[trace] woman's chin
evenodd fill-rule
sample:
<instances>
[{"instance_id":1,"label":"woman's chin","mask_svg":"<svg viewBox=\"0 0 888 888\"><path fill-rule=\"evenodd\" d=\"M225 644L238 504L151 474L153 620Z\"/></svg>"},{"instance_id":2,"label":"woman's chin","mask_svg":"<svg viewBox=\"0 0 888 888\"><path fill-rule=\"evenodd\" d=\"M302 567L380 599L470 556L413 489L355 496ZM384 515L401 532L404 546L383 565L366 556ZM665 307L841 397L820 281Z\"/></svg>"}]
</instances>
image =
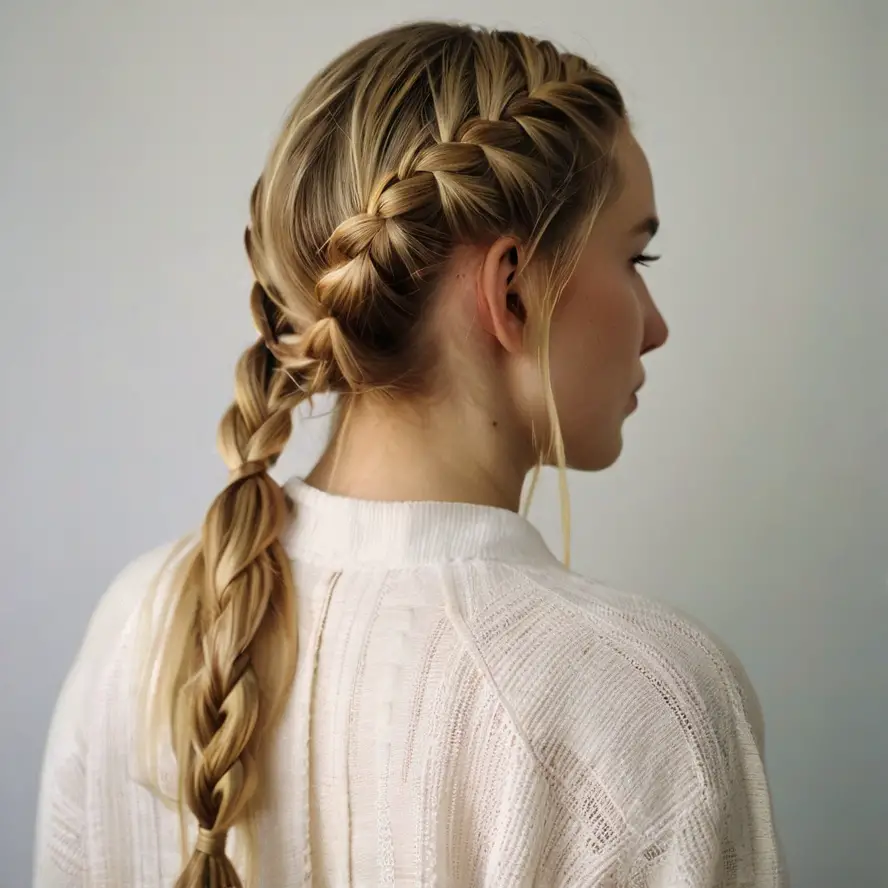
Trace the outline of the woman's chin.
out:
<instances>
[{"instance_id":1,"label":"woman's chin","mask_svg":"<svg viewBox=\"0 0 888 888\"><path fill-rule=\"evenodd\" d=\"M566 461L567 467L577 471L590 472L602 471L614 465L621 455L623 448L622 428L618 428L613 436L607 441L598 438L593 442L586 442L584 446L566 446ZM557 465L557 460L552 464Z\"/></svg>"}]
</instances>

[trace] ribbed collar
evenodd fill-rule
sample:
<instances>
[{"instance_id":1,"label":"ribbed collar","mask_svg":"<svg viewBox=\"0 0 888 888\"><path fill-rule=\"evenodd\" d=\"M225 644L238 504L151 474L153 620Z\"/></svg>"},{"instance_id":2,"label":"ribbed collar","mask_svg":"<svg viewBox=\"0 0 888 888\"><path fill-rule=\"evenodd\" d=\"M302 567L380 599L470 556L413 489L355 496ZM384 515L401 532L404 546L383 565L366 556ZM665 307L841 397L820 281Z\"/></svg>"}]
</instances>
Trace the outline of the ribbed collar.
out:
<instances>
[{"instance_id":1,"label":"ribbed collar","mask_svg":"<svg viewBox=\"0 0 888 888\"><path fill-rule=\"evenodd\" d=\"M489 560L519 563L553 563L554 557L536 528L520 515L505 509L461 503L433 502L383 502L362 500L328 494L308 485L300 479L291 479L284 487L296 506L295 520L283 539L291 557L343 566L363 564L395 567L456 561Z\"/></svg>"}]
</instances>

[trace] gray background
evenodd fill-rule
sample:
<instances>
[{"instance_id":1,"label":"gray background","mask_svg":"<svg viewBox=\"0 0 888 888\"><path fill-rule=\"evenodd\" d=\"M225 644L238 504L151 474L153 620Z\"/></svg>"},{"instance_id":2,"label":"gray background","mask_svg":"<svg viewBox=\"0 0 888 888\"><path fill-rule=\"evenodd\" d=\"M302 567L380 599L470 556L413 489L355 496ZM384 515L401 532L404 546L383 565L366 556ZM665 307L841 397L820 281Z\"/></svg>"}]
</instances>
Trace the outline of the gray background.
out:
<instances>
[{"instance_id":1,"label":"gray background","mask_svg":"<svg viewBox=\"0 0 888 888\"><path fill-rule=\"evenodd\" d=\"M888 415L886 263L886 15L874 2L712 2L708 0L545 0L376 0L373 4L255 0L50 3L33 0L0 5L0 266L4 275L0 309L0 497L0 595L0 855L4 887L27 885L41 750L56 693L99 595L129 558L194 526L224 476L214 448L215 424L229 398L234 358L252 337L247 301L249 280L241 244L248 194L283 112L310 74L334 53L372 30L409 18L446 16L520 28L555 38L606 66L623 87L654 168L664 229L656 244L667 257L647 277L673 329L669 347L649 362L649 379L619 467L599 477L572 477L576 567L619 586L670 599L702 618L739 652L760 692L768 724L768 759L779 823L797 887L884 886L888 811L888 570L886 566ZM532 514L554 546L560 546L555 479L547 478ZM305 468L324 434L322 421L297 434L283 472Z\"/></svg>"}]
</instances>

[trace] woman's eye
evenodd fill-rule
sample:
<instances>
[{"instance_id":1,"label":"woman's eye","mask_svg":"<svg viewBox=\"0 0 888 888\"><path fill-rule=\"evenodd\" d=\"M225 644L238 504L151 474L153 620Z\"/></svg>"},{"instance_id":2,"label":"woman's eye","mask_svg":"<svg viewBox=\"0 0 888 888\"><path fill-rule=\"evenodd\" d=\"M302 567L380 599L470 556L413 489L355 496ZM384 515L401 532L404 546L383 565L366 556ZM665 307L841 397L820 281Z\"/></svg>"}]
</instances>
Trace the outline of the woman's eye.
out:
<instances>
[{"instance_id":1,"label":"woman's eye","mask_svg":"<svg viewBox=\"0 0 888 888\"><path fill-rule=\"evenodd\" d=\"M634 267L639 265L647 267L652 263L657 261L661 258L659 255L639 254L631 260Z\"/></svg>"}]
</instances>

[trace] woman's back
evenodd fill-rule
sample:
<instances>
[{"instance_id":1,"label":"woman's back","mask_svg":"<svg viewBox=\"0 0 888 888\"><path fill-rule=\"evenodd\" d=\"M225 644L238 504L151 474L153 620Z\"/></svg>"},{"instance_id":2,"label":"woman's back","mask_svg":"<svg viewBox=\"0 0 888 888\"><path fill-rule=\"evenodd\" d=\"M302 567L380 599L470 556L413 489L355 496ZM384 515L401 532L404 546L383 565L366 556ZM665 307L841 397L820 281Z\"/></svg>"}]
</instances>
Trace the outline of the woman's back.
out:
<instances>
[{"instance_id":1,"label":"woman's back","mask_svg":"<svg viewBox=\"0 0 888 888\"><path fill-rule=\"evenodd\" d=\"M298 517L285 540L298 587L299 658L293 690L273 743L256 843L261 886L395 886L780 885L779 866L768 795L757 739L758 709L741 676L706 635L662 606L587 582L562 568L530 524L510 511L462 504L365 502L328 495L297 481L286 486ZM182 867L178 814L140 783L136 710L142 605L169 552L150 554L129 568L106 596L60 702L44 772L37 885L167 888ZM177 770L170 749L160 755L161 789L174 796ZM231 858L242 863L235 840Z\"/></svg>"}]
</instances>

